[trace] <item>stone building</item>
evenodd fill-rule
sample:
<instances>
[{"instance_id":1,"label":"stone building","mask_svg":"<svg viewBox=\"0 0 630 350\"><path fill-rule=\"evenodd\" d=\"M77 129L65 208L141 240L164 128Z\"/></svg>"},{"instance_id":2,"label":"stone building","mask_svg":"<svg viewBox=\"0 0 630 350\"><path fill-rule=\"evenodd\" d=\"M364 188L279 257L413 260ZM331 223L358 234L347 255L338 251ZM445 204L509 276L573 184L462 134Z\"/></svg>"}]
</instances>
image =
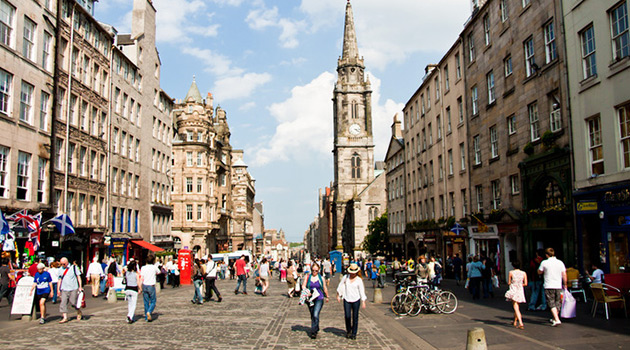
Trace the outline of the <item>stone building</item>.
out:
<instances>
[{"instance_id":1,"label":"stone building","mask_svg":"<svg viewBox=\"0 0 630 350\"><path fill-rule=\"evenodd\" d=\"M254 250L253 242L254 234L254 224L253 226L254 217L255 180L248 171L248 167L243 160L243 150L234 150L232 153L232 169L231 173L232 179L232 194L231 194L233 205L233 221L231 229L231 235L232 245L238 250Z\"/></svg>"},{"instance_id":2,"label":"stone building","mask_svg":"<svg viewBox=\"0 0 630 350\"><path fill-rule=\"evenodd\" d=\"M264 209L263 202L262 201L254 203L253 218L253 247L254 245L253 253L257 256L264 253L265 249L265 241L264 234L265 230L264 221Z\"/></svg>"},{"instance_id":3,"label":"stone building","mask_svg":"<svg viewBox=\"0 0 630 350\"><path fill-rule=\"evenodd\" d=\"M488 0L476 9L461 34L465 80L465 98L470 182L471 212L485 224L468 226L471 253L488 255L497 258L500 271L509 271L513 260L529 261L537 248L555 247L558 256L572 265L572 259L575 255L570 204L571 199L570 136L568 121L568 92L566 79L562 14L559 0L510 2L498 0ZM485 226L488 232L478 232Z\"/></svg>"},{"instance_id":4,"label":"stone building","mask_svg":"<svg viewBox=\"0 0 630 350\"><path fill-rule=\"evenodd\" d=\"M392 244L394 256L399 257L404 257L406 216L405 214L407 197L404 192L404 185L406 176L405 147L402 130L402 126L397 114L393 119L391 139L386 154L385 160L387 203L388 227L390 242Z\"/></svg>"},{"instance_id":5,"label":"stone building","mask_svg":"<svg viewBox=\"0 0 630 350\"><path fill-rule=\"evenodd\" d=\"M467 134L468 126L465 121L464 108L465 92L463 56L461 40L457 40L443 57L438 64L427 65L422 83L404 107L405 129L403 133L405 172L400 187L406 200L405 223L405 244L408 257L416 258L418 254L425 254L446 256L458 253L462 256L466 254L465 233L455 234L450 231L456 222L466 221L468 212L469 185L468 148Z\"/></svg>"},{"instance_id":6,"label":"stone building","mask_svg":"<svg viewBox=\"0 0 630 350\"><path fill-rule=\"evenodd\" d=\"M51 177L51 124L54 102L53 78L55 62L54 58L57 5L56 1L37 2L30 1L0 0L0 91L0 207L5 216L27 208L33 213L42 212L45 221L55 213L52 206L50 189ZM21 248L27 237L26 232L16 232ZM47 235L42 235L42 246L49 246L49 241Z\"/></svg>"},{"instance_id":7,"label":"stone building","mask_svg":"<svg viewBox=\"0 0 630 350\"><path fill-rule=\"evenodd\" d=\"M339 59L337 69L338 79L333 92L334 170L332 217L332 241L337 242L335 248L350 254L360 251L360 246L367 233L369 214L375 212L377 217L385 208L386 203L385 192L385 176L380 177L375 175L374 163L372 125L371 85L365 74L364 61L359 55L351 5L349 1L346 6L344 34L342 55Z\"/></svg>"},{"instance_id":8,"label":"stone building","mask_svg":"<svg viewBox=\"0 0 630 350\"><path fill-rule=\"evenodd\" d=\"M599 262L606 273L628 272L630 265L628 258L630 234L628 228L630 224L630 146L630 55L628 19L628 0L587 1L563 0L562 4L566 39L566 50L571 106L572 143L574 166L574 201L576 205L578 253L578 267L590 270L592 263Z\"/></svg>"}]
</instances>

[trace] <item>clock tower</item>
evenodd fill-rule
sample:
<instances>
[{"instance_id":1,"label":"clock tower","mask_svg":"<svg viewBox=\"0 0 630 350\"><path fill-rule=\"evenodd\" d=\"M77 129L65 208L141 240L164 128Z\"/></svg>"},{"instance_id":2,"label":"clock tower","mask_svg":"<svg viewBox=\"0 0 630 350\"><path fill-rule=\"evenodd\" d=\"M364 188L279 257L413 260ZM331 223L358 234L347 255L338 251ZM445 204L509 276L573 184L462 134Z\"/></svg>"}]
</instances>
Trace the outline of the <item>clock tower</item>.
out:
<instances>
[{"instance_id":1,"label":"clock tower","mask_svg":"<svg viewBox=\"0 0 630 350\"><path fill-rule=\"evenodd\" d=\"M357 197L374 179L374 165L371 105L371 84L365 74L364 60L359 55L351 4L348 0L346 7L343 46L342 56L338 60L337 72L338 78L333 92L334 156L334 181L333 186L334 200L333 241L337 241L337 249L343 247L346 252L354 249L354 229L353 202Z\"/></svg>"}]
</instances>

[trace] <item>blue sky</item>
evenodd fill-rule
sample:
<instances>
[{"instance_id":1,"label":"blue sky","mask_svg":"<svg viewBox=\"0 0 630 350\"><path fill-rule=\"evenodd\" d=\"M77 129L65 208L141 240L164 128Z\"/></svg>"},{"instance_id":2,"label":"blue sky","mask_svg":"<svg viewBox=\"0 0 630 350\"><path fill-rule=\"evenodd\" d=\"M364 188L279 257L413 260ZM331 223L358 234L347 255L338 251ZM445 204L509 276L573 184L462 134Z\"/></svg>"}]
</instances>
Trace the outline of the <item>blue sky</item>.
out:
<instances>
[{"instance_id":1,"label":"blue sky","mask_svg":"<svg viewBox=\"0 0 630 350\"><path fill-rule=\"evenodd\" d=\"M157 45L162 63L161 87L173 98L182 99L186 94L194 76L203 96L210 91L214 96L215 106L220 105L227 113L234 149L245 149L244 159L256 181L256 201L263 201L266 228L284 229L289 241L301 241L305 230L318 212L317 194L319 189L330 185L333 178L332 137L332 92L335 81L337 60L341 53L346 0L152 0L157 11ZM436 63L456 39L470 13L469 0L352 0L359 48L372 84L375 158L382 161L389 139L392 120L420 84L427 64ZM115 26L119 33L129 33L133 0L100 0L95 7L95 16L98 20Z\"/></svg>"}]
</instances>

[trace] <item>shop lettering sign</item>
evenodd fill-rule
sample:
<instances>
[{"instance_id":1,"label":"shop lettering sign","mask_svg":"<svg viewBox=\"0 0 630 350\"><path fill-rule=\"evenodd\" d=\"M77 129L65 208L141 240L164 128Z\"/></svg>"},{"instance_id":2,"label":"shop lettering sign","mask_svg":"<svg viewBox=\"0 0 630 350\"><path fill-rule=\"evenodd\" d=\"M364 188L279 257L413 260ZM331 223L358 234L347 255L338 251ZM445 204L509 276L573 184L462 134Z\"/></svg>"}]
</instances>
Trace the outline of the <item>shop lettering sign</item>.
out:
<instances>
[{"instance_id":1,"label":"shop lettering sign","mask_svg":"<svg viewBox=\"0 0 630 350\"><path fill-rule=\"evenodd\" d=\"M630 205L630 189L623 189L618 191L607 191L604 195L604 202L605 202L613 206L621 206Z\"/></svg>"},{"instance_id":2,"label":"shop lettering sign","mask_svg":"<svg viewBox=\"0 0 630 350\"><path fill-rule=\"evenodd\" d=\"M598 206L596 201L585 201L583 202L578 202L577 205L577 211L579 212L596 211L598 210Z\"/></svg>"}]
</instances>

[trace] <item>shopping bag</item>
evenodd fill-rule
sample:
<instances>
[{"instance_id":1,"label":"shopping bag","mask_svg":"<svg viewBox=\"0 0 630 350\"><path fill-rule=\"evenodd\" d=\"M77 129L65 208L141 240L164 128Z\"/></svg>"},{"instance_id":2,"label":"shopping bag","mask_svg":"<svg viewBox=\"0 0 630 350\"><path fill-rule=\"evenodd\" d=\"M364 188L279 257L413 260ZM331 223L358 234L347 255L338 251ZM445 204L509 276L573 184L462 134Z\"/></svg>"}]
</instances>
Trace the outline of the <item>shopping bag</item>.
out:
<instances>
[{"instance_id":1,"label":"shopping bag","mask_svg":"<svg viewBox=\"0 0 630 350\"><path fill-rule=\"evenodd\" d=\"M491 277L492 283L494 288L499 288L499 280L497 276L495 275Z\"/></svg>"},{"instance_id":2,"label":"shopping bag","mask_svg":"<svg viewBox=\"0 0 630 350\"><path fill-rule=\"evenodd\" d=\"M85 295L84 291L79 291L77 299L76 304L77 309L86 307L85 296Z\"/></svg>"},{"instance_id":3,"label":"shopping bag","mask_svg":"<svg viewBox=\"0 0 630 350\"><path fill-rule=\"evenodd\" d=\"M576 300L568 290L564 289L562 293L562 309L561 307L560 317L565 318L576 318Z\"/></svg>"},{"instance_id":4,"label":"shopping bag","mask_svg":"<svg viewBox=\"0 0 630 350\"><path fill-rule=\"evenodd\" d=\"M468 289L467 288L469 287L469 283L470 281L467 277L464 288Z\"/></svg>"}]
</instances>

